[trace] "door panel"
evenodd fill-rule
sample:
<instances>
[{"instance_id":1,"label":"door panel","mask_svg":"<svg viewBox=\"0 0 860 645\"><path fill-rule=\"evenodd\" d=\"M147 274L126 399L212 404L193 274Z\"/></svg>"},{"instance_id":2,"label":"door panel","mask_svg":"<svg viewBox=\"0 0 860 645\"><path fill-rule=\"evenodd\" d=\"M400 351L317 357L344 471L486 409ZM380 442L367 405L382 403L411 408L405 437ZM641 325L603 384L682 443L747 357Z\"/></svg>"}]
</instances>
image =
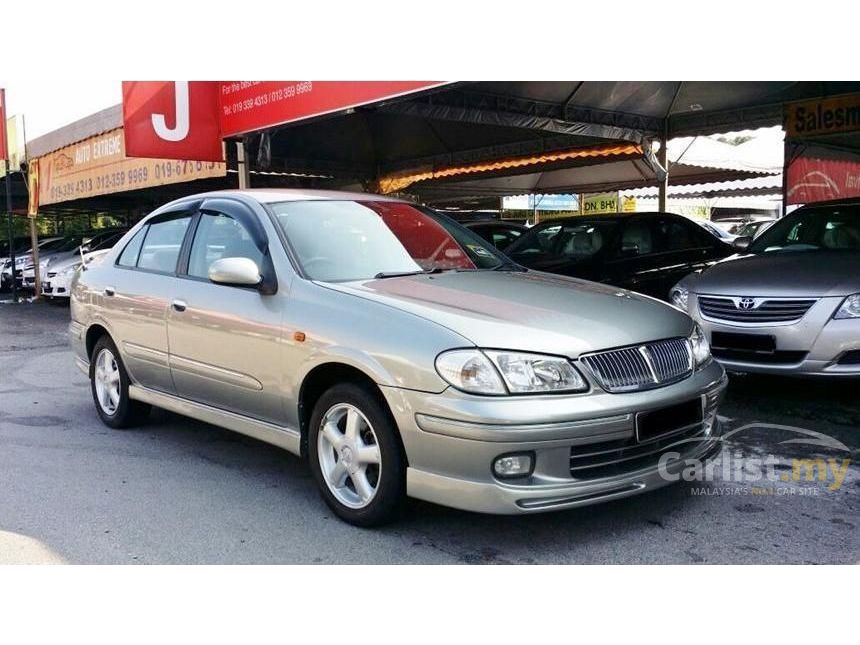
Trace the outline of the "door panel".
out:
<instances>
[{"instance_id":1,"label":"door panel","mask_svg":"<svg viewBox=\"0 0 860 645\"><path fill-rule=\"evenodd\" d=\"M111 321L112 331L128 371L133 381L147 387L167 392L173 392L173 385L168 364L166 317L169 299L174 289L175 277L115 268L110 275L111 284L105 287L113 290L114 296L103 295L102 300L106 319Z\"/></svg>"},{"instance_id":2,"label":"door panel","mask_svg":"<svg viewBox=\"0 0 860 645\"><path fill-rule=\"evenodd\" d=\"M187 215L169 215L153 220L133 237L120 254L117 266L110 271L102 295L103 307L132 380L146 387L172 393L174 388L168 362L167 309L177 281L175 274L176 262L191 216ZM153 266L161 271L141 269L154 258L160 258Z\"/></svg>"},{"instance_id":3,"label":"door panel","mask_svg":"<svg viewBox=\"0 0 860 645\"><path fill-rule=\"evenodd\" d=\"M284 419L284 406L279 392L283 381L281 354L283 295L265 295L258 289L217 284L208 280L208 268L215 260L231 257L243 257L254 261L264 275L274 270L267 256L267 245L253 225L260 223L247 219L256 216L248 211L234 211L234 216L207 210L205 205L199 216L188 253L187 266L182 268L186 276L179 279L168 312L168 335L170 351L170 365L177 393L182 397L281 425ZM274 285L273 276L265 276ZM225 202L221 207L230 208Z\"/></svg>"},{"instance_id":4,"label":"door panel","mask_svg":"<svg viewBox=\"0 0 860 645\"><path fill-rule=\"evenodd\" d=\"M278 394L282 381L281 357L282 297L262 295L255 290L231 287L184 278L175 290L174 299L185 303L184 311L179 311L170 305L168 316L168 330L171 369L177 393L185 398L275 423L283 422L283 410L281 398Z\"/></svg>"}]
</instances>

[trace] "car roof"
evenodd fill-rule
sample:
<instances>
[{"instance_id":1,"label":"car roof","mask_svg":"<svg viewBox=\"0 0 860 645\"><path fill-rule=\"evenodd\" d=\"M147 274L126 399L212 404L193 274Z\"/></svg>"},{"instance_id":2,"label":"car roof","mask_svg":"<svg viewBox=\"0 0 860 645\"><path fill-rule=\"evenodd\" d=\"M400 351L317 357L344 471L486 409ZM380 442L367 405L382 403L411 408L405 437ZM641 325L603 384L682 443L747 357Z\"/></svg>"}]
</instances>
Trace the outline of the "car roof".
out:
<instances>
[{"instance_id":1,"label":"car roof","mask_svg":"<svg viewBox=\"0 0 860 645\"><path fill-rule=\"evenodd\" d=\"M849 197L851 198L846 198L816 202L805 204L797 210L823 207L844 206L860 206L860 197Z\"/></svg>"},{"instance_id":2,"label":"car roof","mask_svg":"<svg viewBox=\"0 0 860 645\"><path fill-rule=\"evenodd\" d=\"M523 229L528 228L520 223L503 220L489 220L484 220L464 221L459 223L468 228L480 226L505 226L518 229Z\"/></svg>"},{"instance_id":3,"label":"car roof","mask_svg":"<svg viewBox=\"0 0 860 645\"><path fill-rule=\"evenodd\" d=\"M661 216L684 217L672 212L648 211L650 212L620 213L615 213L600 215L583 216L583 215L560 218L555 218L541 222L538 226L546 224L550 224L586 222L607 222L605 221L617 222L654 216Z\"/></svg>"},{"instance_id":4,"label":"car roof","mask_svg":"<svg viewBox=\"0 0 860 645\"><path fill-rule=\"evenodd\" d=\"M316 200L327 201L363 200L401 202L409 202L405 199L369 193L330 190L300 189L262 188L255 189L242 189L214 191L190 196L182 199L214 197L244 197L253 199L261 203L272 203L288 201L305 201Z\"/></svg>"}]
</instances>

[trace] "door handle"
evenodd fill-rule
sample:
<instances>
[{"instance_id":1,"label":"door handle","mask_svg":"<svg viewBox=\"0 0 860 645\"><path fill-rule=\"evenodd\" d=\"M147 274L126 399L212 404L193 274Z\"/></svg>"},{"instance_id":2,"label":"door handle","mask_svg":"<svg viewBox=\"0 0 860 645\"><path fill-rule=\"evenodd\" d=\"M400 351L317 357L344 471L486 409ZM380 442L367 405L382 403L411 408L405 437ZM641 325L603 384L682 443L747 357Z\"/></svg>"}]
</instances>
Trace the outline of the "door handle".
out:
<instances>
[{"instance_id":1,"label":"door handle","mask_svg":"<svg viewBox=\"0 0 860 645\"><path fill-rule=\"evenodd\" d=\"M186 310L187 306L186 302L177 299L172 302L172 308L178 312L183 312Z\"/></svg>"},{"instance_id":2,"label":"door handle","mask_svg":"<svg viewBox=\"0 0 860 645\"><path fill-rule=\"evenodd\" d=\"M115 288L113 287L105 287L104 290L104 294L111 297L115 295Z\"/></svg>"}]
</instances>

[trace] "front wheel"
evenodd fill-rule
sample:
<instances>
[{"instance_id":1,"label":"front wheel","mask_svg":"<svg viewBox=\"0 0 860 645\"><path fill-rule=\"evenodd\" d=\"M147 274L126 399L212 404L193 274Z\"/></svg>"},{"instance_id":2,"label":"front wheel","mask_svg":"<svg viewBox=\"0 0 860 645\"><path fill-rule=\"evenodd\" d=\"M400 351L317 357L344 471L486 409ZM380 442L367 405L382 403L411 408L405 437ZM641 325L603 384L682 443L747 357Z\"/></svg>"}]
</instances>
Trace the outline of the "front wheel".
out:
<instances>
[{"instance_id":1,"label":"front wheel","mask_svg":"<svg viewBox=\"0 0 860 645\"><path fill-rule=\"evenodd\" d=\"M97 412L104 423L113 428L124 428L134 425L143 419L151 408L146 404L130 399L128 389L130 381L116 346L108 336L102 336L96 343L92 352L90 364L90 376L92 393Z\"/></svg>"},{"instance_id":2,"label":"front wheel","mask_svg":"<svg viewBox=\"0 0 860 645\"><path fill-rule=\"evenodd\" d=\"M396 428L391 416L374 394L366 389L352 384L343 384L332 387L322 395L314 408L309 432L309 452L311 467L325 501L337 516L348 523L366 527L379 525L389 521L395 516L405 496L405 463Z\"/></svg>"}]
</instances>

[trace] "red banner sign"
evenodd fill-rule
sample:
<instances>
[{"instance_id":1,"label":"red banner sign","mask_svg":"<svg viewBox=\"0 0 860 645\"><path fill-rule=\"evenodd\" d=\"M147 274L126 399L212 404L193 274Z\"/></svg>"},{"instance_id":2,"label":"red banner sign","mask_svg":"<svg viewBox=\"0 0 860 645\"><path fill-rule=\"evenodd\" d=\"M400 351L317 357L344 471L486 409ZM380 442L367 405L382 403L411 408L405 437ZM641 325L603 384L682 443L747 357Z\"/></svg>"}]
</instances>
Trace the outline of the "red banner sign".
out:
<instances>
[{"instance_id":1,"label":"red banner sign","mask_svg":"<svg viewBox=\"0 0 860 645\"><path fill-rule=\"evenodd\" d=\"M223 149L221 138L220 114L218 109L219 83L211 81L149 82L123 81L123 116L126 154L131 157L138 157L203 161L223 161Z\"/></svg>"},{"instance_id":2,"label":"red banner sign","mask_svg":"<svg viewBox=\"0 0 860 645\"><path fill-rule=\"evenodd\" d=\"M787 204L803 204L828 200L860 196L860 160L835 160L801 156L790 163L787 176Z\"/></svg>"},{"instance_id":3,"label":"red banner sign","mask_svg":"<svg viewBox=\"0 0 860 645\"><path fill-rule=\"evenodd\" d=\"M147 82L123 81L123 113L126 154L131 157L146 157L208 161L223 160L222 138L344 110L428 89L443 84L439 82L415 81L228 81L194 82Z\"/></svg>"},{"instance_id":4,"label":"red banner sign","mask_svg":"<svg viewBox=\"0 0 860 645\"><path fill-rule=\"evenodd\" d=\"M222 136L232 136L263 128L318 116L392 98L438 86L443 83L422 81L226 81L220 83L221 122Z\"/></svg>"},{"instance_id":5,"label":"red banner sign","mask_svg":"<svg viewBox=\"0 0 860 645\"><path fill-rule=\"evenodd\" d=\"M6 120L5 97L5 90L0 87L0 159L6 160L9 157L7 147Z\"/></svg>"}]
</instances>

